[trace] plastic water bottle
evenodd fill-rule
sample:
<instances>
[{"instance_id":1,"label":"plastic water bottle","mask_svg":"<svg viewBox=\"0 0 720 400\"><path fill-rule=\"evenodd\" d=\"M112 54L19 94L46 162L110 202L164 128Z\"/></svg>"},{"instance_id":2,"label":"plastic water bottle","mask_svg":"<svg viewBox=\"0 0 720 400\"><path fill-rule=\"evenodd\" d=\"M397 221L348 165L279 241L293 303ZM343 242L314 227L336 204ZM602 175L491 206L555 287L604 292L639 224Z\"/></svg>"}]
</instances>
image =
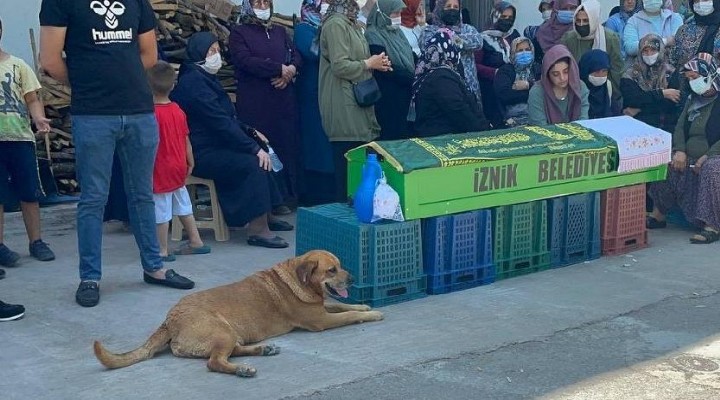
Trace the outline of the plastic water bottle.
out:
<instances>
[{"instance_id":1,"label":"plastic water bottle","mask_svg":"<svg viewBox=\"0 0 720 400\"><path fill-rule=\"evenodd\" d=\"M358 220L364 223L370 223L373 215L373 199L377 181L382 175L382 169L375 153L367 154L367 158L362 170L362 178L359 186L354 196L354 206Z\"/></svg>"},{"instance_id":2,"label":"plastic water bottle","mask_svg":"<svg viewBox=\"0 0 720 400\"><path fill-rule=\"evenodd\" d=\"M268 153L270 158L272 171L274 172L278 172L282 170L283 169L283 165L279 157L274 151L272 147L268 146Z\"/></svg>"}]
</instances>

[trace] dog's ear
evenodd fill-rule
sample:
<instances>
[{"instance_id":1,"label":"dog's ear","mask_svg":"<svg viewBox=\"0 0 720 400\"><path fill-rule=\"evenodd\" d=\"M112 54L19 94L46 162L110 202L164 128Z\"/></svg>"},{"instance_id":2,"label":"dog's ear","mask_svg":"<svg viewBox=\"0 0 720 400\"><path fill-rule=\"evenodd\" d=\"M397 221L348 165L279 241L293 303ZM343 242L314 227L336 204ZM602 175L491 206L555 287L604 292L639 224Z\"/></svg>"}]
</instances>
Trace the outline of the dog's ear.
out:
<instances>
[{"instance_id":1,"label":"dog's ear","mask_svg":"<svg viewBox=\"0 0 720 400\"><path fill-rule=\"evenodd\" d=\"M299 264L296 268L296 273L298 278L301 283L305 285L309 283L310 278L315 271L318 267L318 262L313 260L305 260Z\"/></svg>"}]
</instances>

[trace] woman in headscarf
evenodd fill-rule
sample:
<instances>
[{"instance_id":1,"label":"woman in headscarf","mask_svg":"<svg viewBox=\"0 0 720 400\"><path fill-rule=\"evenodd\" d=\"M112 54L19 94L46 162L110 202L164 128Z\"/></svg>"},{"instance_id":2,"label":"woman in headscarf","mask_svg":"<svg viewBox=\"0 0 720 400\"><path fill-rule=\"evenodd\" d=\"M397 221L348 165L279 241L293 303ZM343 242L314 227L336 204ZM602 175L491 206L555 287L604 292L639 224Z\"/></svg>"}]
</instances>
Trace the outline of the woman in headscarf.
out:
<instances>
[{"instance_id":1,"label":"woman in headscarf","mask_svg":"<svg viewBox=\"0 0 720 400\"><path fill-rule=\"evenodd\" d=\"M444 134L471 132L486 130L489 126L483 114L477 99L468 88L467 84L461 75L462 67L460 63L460 51L455 44L452 31L440 29L429 40L426 48L418 65L416 78L412 90L412 99L408 119L414 121L415 135L419 137L426 137Z\"/></svg>"},{"instance_id":2,"label":"woman in headscarf","mask_svg":"<svg viewBox=\"0 0 720 400\"><path fill-rule=\"evenodd\" d=\"M584 54L592 49L598 49L606 52L610 58L610 69L609 78L613 86L613 99L620 101L620 79L625 66L621 55L620 40L618 35L601 25L601 12L598 0L585 0L575 11L573 29L563 35L562 42L569 50L575 59L579 60Z\"/></svg>"},{"instance_id":3,"label":"woman in headscarf","mask_svg":"<svg viewBox=\"0 0 720 400\"><path fill-rule=\"evenodd\" d=\"M606 28L616 33L620 39L621 49L621 55L624 61L627 56L625 52L623 38L625 26L630 18L642 9L642 0L619 0L619 12L609 17L605 23Z\"/></svg>"},{"instance_id":4,"label":"woman in headscarf","mask_svg":"<svg viewBox=\"0 0 720 400\"><path fill-rule=\"evenodd\" d=\"M678 103L680 99L680 92L677 88L677 79L671 80L670 76L674 69L667 62L665 47L662 38L654 34L649 34L640 40L637 57L631 67L626 70L621 81L621 86L623 93L623 106L627 107L625 113L652 126L671 132L674 130L679 112Z\"/></svg>"},{"instance_id":5,"label":"woman in headscarf","mask_svg":"<svg viewBox=\"0 0 720 400\"><path fill-rule=\"evenodd\" d=\"M495 97L499 103L506 125L511 126L528 125L528 98L530 89L536 81L536 65L534 61L534 50L531 40L522 36L513 40L511 44L510 63L504 65L499 68L494 81L494 89Z\"/></svg>"},{"instance_id":6,"label":"woman in headscarf","mask_svg":"<svg viewBox=\"0 0 720 400\"><path fill-rule=\"evenodd\" d=\"M272 0L243 0L240 10L240 24L234 27L230 35L229 44L230 53L235 70L237 85L236 109L240 119L264 132L273 144L273 148L284 164L283 170L276 176L286 205L274 211L278 214L286 214L290 212L287 206L292 206L297 200L297 185L299 128L294 79L300 69L301 59L284 28L271 22L270 18L273 7Z\"/></svg>"},{"instance_id":7,"label":"woman in headscarf","mask_svg":"<svg viewBox=\"0 0 720 400\"><path fill-rule=\"evenodd\" d=\"M422 52L421 51L419 40L426 25L425 7L422 0L404 0L406 6L401 12L401 23L400 30L402 31L416 56L420 57Z\"/></svg>"},{"instance_id":8,"label":"woman in headscarf","mask_svg":"<svg viewBox=\"0 0 720 400\"><path fill-rule=\"evenodd\" d=\"M579 4L579 0L555 0L553 6L553 11L551 17L542 24L538 29L536 35L536 60L542 63L543 55L547 51L552 47L561 43L561 37L573 27L574 13Z\"/></svg>"},{"instance_id":9,"label":"woman in headscarf","mask_svg":"<svg viewBox=\"0 0 720 400\"><path fill-rule=\"evenodd\" d=\"M538 10L541 14L543 22L548 21L552 17L553 9L553 0L541 0L538 7ZM536 34L538 29L539 29L540 25L530 25L532 26L527 26L523 32L523 35L532 41L535 41Z\"/></svg>"},{"instance_id":10,"label":"woman in headscarf","mask_svg":"<svg viewBox=\"0 0 720 400\"><path fill-rule=\"evenodd\" d=\"M371 54L386 54L391 61L392 69L384 72L375 71L374 74L383 97L375 105L375 114L381 128L380 139L385 140L392 140L408 138L411 134L407 119L407 111L410 103L411 87L414 79L415 63L415 56L405 36L400 30L401 17L400 13L405 7L405 3L401 0L377 0L377 6L369 13L368 24L365 35L368 42Z\"/></svg>"},{"instance_id":11,"label":"woman in headscarf","mask_svg":"<svg viewBox=\"0 0 720 400\"><path fill-rule=\"evenodd\" d=\"M673 47L675 43L675 35L677 31L683 24L683 18L666 7L672 6L672 3L662 3L666 0L643 0L643 9L629 19L625 28L622 38L624 49L628 57L634 57L638 56L638 46L640 39L649 34L655 34L661 37L665 45Z\"/></svg>"},{"instance_id":12,"label":"woman in headscarf","mask_svg":"<svg viewBox=\"0 0 720 400\"><path fill-rule=\"evenodd\" d=\"M690 4L694 16L693 21L688 22L679 28L675 36L675 45L670 53L670 64L678 70L697 54L701 52L708 53L717 58L720 53L720 0L690 0Z\"/></svg>"},{"instance_id":13,"label":"woman in headscarf","mask_svg":"<svg viewBox=\"0 0 720 400\"><path fill-rule=\"evenodd\" d=\"M462 7L461 0L437 0L433 14L433 24L426 27L421 38L421 46L424 50L435 33L441 29L448 29L454 32L453 39L456 45L461 51L461 58L463 77L471 91L480 99L480 93L477 73L474 56L474 52L481 48L484 42L480 33L472 26L463 22L460 16L460 11Z\"/></svg>"},{"instance_id":14,"label":"woman in headscarf","mask_svg":"<svg viewBox=\"0 0 720 400\"><path fill-rule=\"evenodd\" d=\"M494 97L493 83L498 69L502 66L510 62L511 42L520 36L517 30L513 29L516 17L516 8L506 1L502 1L495 6L498 17L492 29L485 30L482 34L484 44L475 54L475 60L480 86L484 113L495 129L504 128L504 119L498 104Z\"/></svg>"},{"instance_id":15,"label":"woman in headscarf","mask_svg":"<svg viewBox=\"0 0 720 400\"><path fill-rule=\"evenodd\" d=\"M588 115L589 119L604 118L609 117L614 115L611 107L611 100L612 86L608 80L608 73L610 66L609 56L603 50L593 49L582 56L579 63L580 78L585 84L589 91L588 99L589 101L589 108Z\"/></svg>"},{"instance_id":16,"label":"woman in headscarf","mask_svg":"<svg viewBox=\"0 0 720 400\"><path fill-rule=\"evenodd\" d=\"M682 210L687 221L693 223L702 230L690 238L691 243L706 244L720 240L720 152L720 102L717 95L720 90L720 78L718 78L718 65L709 53L701 53L685 64L682 71L689 81L693 92L678 120L673 136L673 154L671 167L666 181L651 183L649 193L654 203L654 208L646 223L649 229L664 228L666 225L665 216L676 204Z\"/></svg>"},{"instance_id":17,"label":"woman in headscarf","mask_svg":"<svg viewBox=\"0 0 720 400\"><path fill-rule=\"evenodd\" d=\"M577 63L568 50L564 45L556 45L547 52L543 60L540 84L536 84L530 89L528 101L529 123L533 125L544 125L555 124L587 119L589 107L588 98L588 89L580 79Z\"/></svg>"},{"instance_id":18,"label":"woman in headscarf","mask_svg":"<svg viewBox=\"0 0 720 400\"><path fill-rule=\"evenodd\" d=\"M292 224L270 217L271 208L282 203L282 198L270 174L270 156L250 135L257 135L261 140L266 138L251 127L238 119L235 109L215 74L222 62L217 38L207 31L192 35L187 44L187 62L181 66L177 85L170 98L179 105L187 116L195 161L194 176L214 181L224 217L230 227L241 227L248 224L248 244L271 248L288 248L288 242L270 232L293 230Z\"/></svg>"},{"instance_id":19,"label":"woman in headscarf","mask_svg":"<svg viewBox=\"0 0 720 400\"><path fill-rule=\"evenodd\" d=\"M320 58L319 49L319 29L322 17L329 4L320 0L303 0L301 11L301 22L294 27L294 39L295 45L303 60L303 73L296 77L296 85L299 115L302 174L300 193L300 203L306 206L333 202L335 197L334 168L332 156L332 148L325 132L322 127L319 106L318 80Z\"/></svg>"},{"instance_id":20,"label":"woman in headscarf","mask_svg":"<svg viewBox=\"0 0 720 400\"><path fill-rule=\"evenodd\" d=\"M374 70L387 71L391 69L392 63L386 54L371 55L368 44L358 23L359 6L355 0L328 0L329 7L323 19L320 37L320 59L319 78L320 110L323 126L333 148L333 161L335 168L335 199L339 202L347 202L347 161L344 156L348 150L373 140L379 135L380 129L373 106L361 107L357 104L353 92L353 84L370 79Z\"/></svg>"}]
</instances>

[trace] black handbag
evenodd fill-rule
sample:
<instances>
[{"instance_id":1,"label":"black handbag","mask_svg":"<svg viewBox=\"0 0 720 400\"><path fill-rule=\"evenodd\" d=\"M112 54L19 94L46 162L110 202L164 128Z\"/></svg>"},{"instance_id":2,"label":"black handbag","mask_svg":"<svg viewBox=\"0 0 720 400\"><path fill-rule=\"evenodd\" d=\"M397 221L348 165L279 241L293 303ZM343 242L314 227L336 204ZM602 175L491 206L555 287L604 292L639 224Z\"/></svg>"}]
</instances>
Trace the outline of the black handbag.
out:
<instances>
[{"instance_id":1,"label":"black handbag","mask_svg":"<svg viewBox=\"0 0 720 400\"><path fill-rule=\"evenodd\" d=\"M369 78L371 79L364 80L353 84L353 91L356 102L361 107L369 107L375 104L382 96L380 89L374 77Z\"/></svg>"}]
</instances>

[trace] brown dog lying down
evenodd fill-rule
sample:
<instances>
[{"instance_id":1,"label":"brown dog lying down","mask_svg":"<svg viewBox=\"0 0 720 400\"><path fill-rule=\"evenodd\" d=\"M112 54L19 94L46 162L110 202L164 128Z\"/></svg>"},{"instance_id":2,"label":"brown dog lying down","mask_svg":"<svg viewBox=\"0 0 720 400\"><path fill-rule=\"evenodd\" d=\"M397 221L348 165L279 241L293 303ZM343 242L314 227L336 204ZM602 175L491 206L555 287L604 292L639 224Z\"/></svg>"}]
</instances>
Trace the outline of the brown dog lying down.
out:
<instances>
[{"instance_id":1,"label":"brown dog lying down","mask_svg":"<svg viewBox=\"0 0 720 400\"><path fill-rule=\"evenodd\" d=\"M250 345L265 339L287 333L296 328L312 331L321 331L350 324L383 320L383 314L363 305L324 304L325 294L347 297L347 287L353 282L349 273L341 268L338 258L329 252L316 250L280 263L268 270L260 271L239 282L198 292L184 297L170 310L164 322L141 347L127 353L117 354L109 352L97 341L93 342L95 355L104 366L111 369L125 367L153 357L156 353L169 347L175 356L182 357L208 358L207 367L212 371L251 377L256 374L256 369L246 364L234 364L227 361L230 356L267 356L279 354L279 348L273 345Z\"/></svg>"}]
</instances>

